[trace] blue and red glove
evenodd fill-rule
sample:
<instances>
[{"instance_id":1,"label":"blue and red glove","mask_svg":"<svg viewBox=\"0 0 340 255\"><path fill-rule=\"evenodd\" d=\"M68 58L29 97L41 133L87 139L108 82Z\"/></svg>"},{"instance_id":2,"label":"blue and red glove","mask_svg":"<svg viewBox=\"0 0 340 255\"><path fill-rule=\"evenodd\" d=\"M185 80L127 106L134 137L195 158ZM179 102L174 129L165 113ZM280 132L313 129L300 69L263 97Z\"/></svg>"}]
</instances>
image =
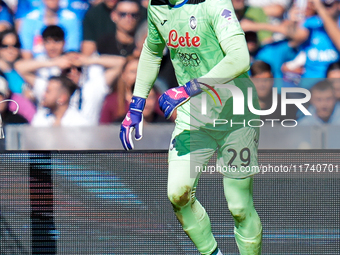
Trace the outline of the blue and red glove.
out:
<instances>
[{"instance_id":1,"label":"blue and red glove","mask_svg":"<svg viewBox=\"0 0 340 255\"><path fill-rule=\"evenodd\" d=\"M122 144L125 150L130 150L134 149L134 147L131 135L132 135L132 131L135 130L135 139L139 141L142 137L143 121L143 117L142 113L144 109L145 105L146 99L134 96L131 101L130 106L125 118L121 124L120 137Z\"/></svg>"},{"instance_id":2,"label":"blue and red glove","mask_svg":"<svg viewBox=\"0 0 340 255\"><path fill-rule=\"evenodd\" d=\"M196 79L193 79L186 83L185 85L173 88L168 90L161 95L159 99L159 104L160 108L164 113L166 119L169 119L175 109L189 100L190 98L199 94L202 92L200 85Z\"/></svg>"}]
</instances>

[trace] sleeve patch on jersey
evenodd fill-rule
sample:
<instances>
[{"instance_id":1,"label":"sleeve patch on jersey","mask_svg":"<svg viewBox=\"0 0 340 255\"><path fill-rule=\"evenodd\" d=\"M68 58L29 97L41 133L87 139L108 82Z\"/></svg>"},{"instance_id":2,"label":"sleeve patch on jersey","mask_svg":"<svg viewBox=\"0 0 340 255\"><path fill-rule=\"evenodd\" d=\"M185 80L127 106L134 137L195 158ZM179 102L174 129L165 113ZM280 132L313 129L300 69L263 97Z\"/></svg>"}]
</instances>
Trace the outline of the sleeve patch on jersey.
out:
<instances>
[{"instance_id":1,"label":"sleeve patch on jersey","mask_svg":"<svg viewBox=\"0 0 340 255\"><path fill-rule=\"evenodd\" d=\"M226 9L224 9L221 14L221 16L228 20L231 20L232 18L231 11L230 11Z\"/></svg>"},{"instance_id":2,"label":"sleeve patch on jersey","mask_svg":"<svg viewBox=\"0 0 340 255\"><path fill-rule=\"evenodd\" d=\"M226 22L221 25L221 29L225 28L226 27L231 24L239 22L238 21L235 16L234 18L231 11L227 9L223 9L220 15L225 21Z\"/></svg>"}]
</instances>

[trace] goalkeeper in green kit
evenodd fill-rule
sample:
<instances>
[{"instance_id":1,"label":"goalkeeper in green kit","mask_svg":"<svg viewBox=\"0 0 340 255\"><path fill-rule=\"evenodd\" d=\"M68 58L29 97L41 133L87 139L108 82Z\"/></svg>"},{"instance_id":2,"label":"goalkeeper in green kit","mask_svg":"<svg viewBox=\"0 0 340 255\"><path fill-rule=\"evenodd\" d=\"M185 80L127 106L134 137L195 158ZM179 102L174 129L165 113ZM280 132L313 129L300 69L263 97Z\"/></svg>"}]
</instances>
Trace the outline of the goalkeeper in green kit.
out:
<instances>
[{"instance_id":1,"label":"goalkeeper in green kit","mask_svg":"<svg viewBox=\"0 0 340 255\"><path fill-rule=\"evenodd\" d=\"M121 126L120 138L123 146L127 151L133 149L132 133L133 129L137 140L142 138L143 111L146 99L158 75L164 47L168 47L178 82L181 86L166 91L159 99L159 104L167 119L177 109L176 127L172 135L169 153L168 196L173 206L176 215L184 230L201 254L222 254L211 231L210 220L205 210L194 195L201 171L196 171L206 166L211 156L217 151L219 166L231 166L235 171L223 171L224 190L229 210L235 221L234 233L240 254L261 254L262 230L261 222L253 204L253 176L257 171L241 171L247 167L258 166L257 155L259 129L249 125L249 121L259 120L257 116L244 107L243 115L235 114L232 87L242 92L245 100L251 90L253 108L260 109L255 88L247 74L249 67L249 55L243 32L234 12L231 0L150 0L148 11L148 35L144 44L139 63L135 87L129 110ZM215 125L215 119L224 120L225 125ZM218 98L218 104L211 96L213 91ZM201 106L205 99L204 113ZM227 213L221 210L221 214Z\"/></svg>"}]
</instances>

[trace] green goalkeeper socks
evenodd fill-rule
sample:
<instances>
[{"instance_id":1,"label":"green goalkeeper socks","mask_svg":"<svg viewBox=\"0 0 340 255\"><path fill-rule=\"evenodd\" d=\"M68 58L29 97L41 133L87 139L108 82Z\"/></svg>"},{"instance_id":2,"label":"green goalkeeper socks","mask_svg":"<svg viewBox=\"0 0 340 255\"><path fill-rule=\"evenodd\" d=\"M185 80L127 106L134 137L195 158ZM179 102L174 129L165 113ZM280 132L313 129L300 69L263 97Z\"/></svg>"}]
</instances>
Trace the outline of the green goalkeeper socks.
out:
<instances>
[{"instance_id":1,"label":"green goalkeeper socks","mask_svg":"<svg viewBox=\"0 0 340 255\"><path fill-rule=\"evenodd\" d=\"M251 238L246 238L240 235L238 232L237 228L235 226L234 231L235 237L237 245L239 249L241 255L259 255L261 254L262 236L262 227L260 233L258 233L255 237Z\"/></svg>"},{"instance_id":2,"label":"green goalkeeper socks","mask_svg":"<svg viewBox=\"0 0 340 255\"><path fill-rule=\"evenodd\" d=\"M197 200L193 204L189 204L188 206L181 208L181 216L176 213L177 217L183 217L183 220L191 218L190 220L190 224L183 224L183 229L193 242L197 248L200 252L202 254L210 255L217 248L217 244L211 230L210 220L205 210ZM189 223L187 221L182 223Z\"/></svg>"},{"instance_id":3,"label":"green goalkeeper socks","mask_svg":"<svg viewBox=\"0 0 340 255\"><path fill-rule=\"evenodd\" d=\"M234 234L235 232L235 238L241 255L256 255L260 254L261 250L262 234L262 228L260 219L254 207L252 195L253 195L253 178L240 179L236 179L224 178L224 187L225 195L227 199L228 203L228 207L234 219L235 223Z\"/></svg>"}]
</instances>

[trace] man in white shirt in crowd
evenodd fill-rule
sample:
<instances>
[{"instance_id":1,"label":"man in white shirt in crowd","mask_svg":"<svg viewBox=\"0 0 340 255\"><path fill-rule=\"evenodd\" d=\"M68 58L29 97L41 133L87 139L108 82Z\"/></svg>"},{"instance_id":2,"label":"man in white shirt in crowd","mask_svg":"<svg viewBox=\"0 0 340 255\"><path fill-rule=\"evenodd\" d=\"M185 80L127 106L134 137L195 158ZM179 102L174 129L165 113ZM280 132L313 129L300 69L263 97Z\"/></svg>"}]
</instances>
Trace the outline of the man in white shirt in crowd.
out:
<instances>
[{"instance_id":1,"label":"man in white shirt in crowd","mask_svg":"<svg viewBox=\"0 0 340 255\"><path fill-rule=\"evenodd\" d=\"M39 106L47 86L48 77L60 75L62 70L71 70L73 75L69 76L68 71L64 74L74 81L80 88L84 88L84 95L83 106L91 112L84 117L93 119L94 124L98 124L100 110L96 110L92 111L93 107L100 109L108 90L107 84L111 85L121 72L122 68L125 63L125 58L113 55L106 55L94 57L88 57L76 52L72 52L64 53L65 35L63 31L60 27L53 25L46 28L42 34L46 54L42 55L35 59L23 59L16 62L15 68L25 81L32 86L33 95ZM77 105L76 107L83 112L88 111L83 109ZM82 71L79 74L75 72L77 68ZM88 107L88 103L94 102ZM78 78L74 79L75 75ZM94 114L98 115L95 118Z\"/></svg>"},{"instance_id":2,"label":"man in white shirt in crowd","mask_svg":"<svg viewBox=\"0 0 340 255\"><path fill-rule=\"evenodd\" d=\"M76 52L70 52L66 54L72 64L72 67L62 70L62 74L72 80L79 87L72 97L70 106L78 110L84 118L91 122L93 126L98 124L103 103L106 96L109 91L109 86L107 86L121 74L121 69L125 62L125 58L117 56L88 57ZM109 69L110 74L106 71L105 73L105 67Z\"/></svg>"},{"instance_id":3,"label":"man in white shirt in crowd","mask_svg":"<svg viewBox=\"0 0 340 255\"><path fill-rule=\"evenodd\" d=\"M42 33L43 42L45 53L34 59L24 59L20 60L15 63L15 68L25 81L28 84L32 87L33 96L36 100L39 105L41 101L47 86L48 79L53 76L60 75L62 69L67 68L71 66L71 62L67 57L62 55L64 51L65 39L65 34L61 27L55 25L51 25L46 28Z\"/></svg>"},{"instance_id":4,"label":"man in white shirt in crowd","mask_svg":"<svg viewBox=\"0 0 340 255\"><path fill-rule=\"evenodd\" d=\"M68 78L63 76L54 76L49 79L48 85L42 100L42 105L44 108L39 109L32 121L32 125L38 127L61 126L65 127L76 126L90 126L90 122L83 117L79 112L79 111L69 106L71 96L77 88L76 84Z\"/></svg>"}]
</instances>

